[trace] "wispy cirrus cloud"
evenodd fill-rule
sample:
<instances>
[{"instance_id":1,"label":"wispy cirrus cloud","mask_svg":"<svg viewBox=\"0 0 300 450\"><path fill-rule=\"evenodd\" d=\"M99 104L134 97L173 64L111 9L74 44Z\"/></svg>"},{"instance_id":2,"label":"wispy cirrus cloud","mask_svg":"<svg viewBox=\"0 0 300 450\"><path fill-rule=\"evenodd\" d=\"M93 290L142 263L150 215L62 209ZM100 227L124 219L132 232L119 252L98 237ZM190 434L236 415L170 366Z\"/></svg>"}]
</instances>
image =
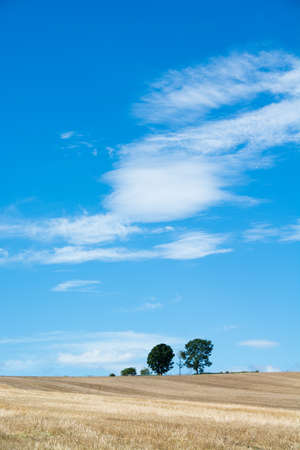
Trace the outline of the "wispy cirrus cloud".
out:
<instances>
[{"instance_id":1,"label":"wispy cirrus cloud","mask_svg":"<svg viewBox=\"0 0 300 450\"><path fill-rule=\"evenodd\" d=\"M127 248L119 247L102 248L102 247L93 248L78 246L67 246L63 247L55 247L49 250L28 250L15 254L9 255L8 253L4 257L0 258L0 263L4 264L9 263L49 264L78 264L93 261L111 262L136 260L152 258L153 256L152 251L140 250L128 250Z\"/></svg>"},{"instance_id":2,"label":"wispy cirrus cloud","mask_svg":"<svg viewBox=\"0 0 300 450\"><path fill-rule=\"evenodd\" d=\"M125 363L139 368L144 366L148 353L154 345L163 342L173 345L183 345L184 339L172 336L146 333L140 333L132 331L82 332L68 332L59 331L55 332L45 333L37 335L18 338L0 338L0 344L10 345L11 353L18 357L0 362L0 369L2 374L38 374L43 368L55 365L57 373L67 373L69 368L73 374L75 369L116 370L123 368ZM31 356L25 355L19 357L18 347L25 343Z\"/></svg>"},{"instance_id":3,"label":"wispy cirrus cloud","mask_svg":"<svg viewBox=\"0 0 300 450\"><path fill-rule=\"evenodd\" d=\"M151 91L136 108L137 113L147 121L165 123L166 131L153 131L148 136L121 147L119 166L102 178L111 185L114 191L103 202L106 208L134 221L149 222L170 221L190 218L213 206L229 203L255 204L257 200L236 194L235 188L245 181L245 172L270 166L276 153L270 151L283 144L300 143L300 59L284 53L264 52L257 55L241 54L218 59L207 65L169 73L159 82L154 85ZM207 120L198 118L223 106L228 108L220 113L220 118L215 114Z\"/></svg>"},{"instance_id":4,"label":"wispy cirrus cloud","mask_svg":"<svg viewBox=\"0 0 300 450\"><path fill-rule=\"evenodd\" d=\"M93 215L83 214L75 217L60 217L48 219L32 221L26 220L8 220L4 223L0 223L0 236L13 237L28 238L32 240L49 241L61 240L73 244L94 244L112 241L116 239L124 239L132 233L140 233L139 226L129 224L123 221L117 216L109 214L99 214Z\"/></svg>"},{"instance_id":5,"label":"wispy cirrus cloud","mask_svg":"<svg viewBox=\"0 0 300 450\"><path fill-rule=\"evenodd\" d=\"M197 259L211 254L228 252L231 248L223 247L226 237L225 233L215 234L191 226L191 220L213 207L228 205L256 205L261 199L239 194L239 187L247 185L247 177L252 171L269 167L276 162L277 147L300 144L300 59L284 52L263 52L256 54L241 53L213 59L206 64L177 71L171 71L150 87L150 91L135 107L136 115L153 124L152 131L141 138L119 147L117 153L118 160L112 169L100 179L110 186L112 192L104 198L102 212L98 214L15 222L0 222L0 233L2 237L17 236L48 242L55 241L55 248L23 251L14 256L8 255L4 249L0 258L1 263L13 261L49 264L77 263L95 260L104 261L115 261L160 258L171 259ZM166 242L157 241L149 249L141 243L136 250L126 245L102 246L117 240L121 241L145 233L145 224L158 230L173 226L173 221L185 220L185 233L174 232L174 240ZM299 227L296 223L285 230L263 224L245 233L246 238L253 241L269 238L293 241L299 240ZM81 135L72 131L67 131L60 136L70 146L82 145L92 151L93 142Z\"/></svg>"},{"instance_id":6,"label":"wispy cirrus cloud","mask_svg":"<svg viewBox=\"0 0 300 450\"><path fill-rule=\"evenodd\" d=\"M241 346L251 347L260 349L271 348L279 346L279 343L275 341L266 340L262 339L251 339L253 340L248 340L240 342L239 343L238 345Z\"/></svg>"},{"instance_id":7,"label":"wispy cirrus cloud","mask_svg":"<svg viewBox=\"0 0 300 450\"><path fill-rule=\"evenodd\" d=\"M95 287L102 283L101 282L97 280L71 280L60 283L52 289L52 291L57 292L65 292L69 291L76 292L95 292Z\"/></svg>"},{"instance_id":8,"label":"wispy cirrus cloud","mask_svg":"<svg viewBox=\"0 0 300 450\"><path fill-rule=\"evenodd\" d=\"M284 241L300 241L300 220L299 218L295 224L288 225L290 226L285 227L284 232L281 237L281 240Z\"/></svg>"},{"instance_id":9,"label":"wispy cirrus cloud","mask_svg":"<svg viewBox=\"0 0 300 450\"><path fill-rule=\"evenodd\" d=\"M154 300L150 301L148 301L144 303L136 308L136 311L154 311L162 308L163 306L163 304Z\"/></svg>"},{"instance_id":10,"label":"wispy cirrus cloud","mask_svg":"<svg viewBox=\"0 0 300 450\"><path fill-rule=\"evenodd\" d=\"M164 305L160 302L159 302L154 298L150 298L149 300L137 306L129 307L123 307L118 310L121 312L129 313L136 312L153 312L162 309Z\"/></svg>"},{"instance_id":11,"label":"wispy cirrus cloud","mask_svg":"<svg viewBox=\"0 0 300 450\"><path fill-rule=\"evenodd\" d=\"M228 236L224 235L216 235L199 232L191 232L180 236L178 240L169 243L156 246L156 248L164 259L176 259L185 260L202 258L209 255L223 253L227 253L233 250L230 248L222 248L223 243L227 240Z\"/></svg>"},{"instance_id":12,"label":"wispy cirrus cloud","mask_svg":"<svg viewBox=\"0 0 300 450\"><path fill-rule=\"evenodd\" d=\"M274 238L278 238L280 235L280 230L279 228L273 227L269 224L265 223L257 223L259 224L255 224L243 233L243 235L245 240L250 242L257 241L266 241Z\"/></svg>"},{"instance_id":13,"label":"wispy cirrus cloud","mask_svg":"<svg viewBox=\"0 0 300 450\"><path fill-rule=\"evenodd\" d=\"M97 141L82 133L79 133L75 131L71 130L72 131L67 131L60 134L60 138L63 142L62 149L67 150L71 150L75 151L80 154L81 150L87 151L91 154L96 157L99 151Z\"/></svg>"},{"instance_id":14,"label":"wispy cirrus cloud","mask_svg":"<svg viewBox=\"0 0 300 450\"><path fill-rule=\"evenodd\" d=\"M300 241L300 218L294 224L286 225L278 227L275 227L269 224L263 223L258 223L254 225L244 232L244 239L247 241L268 241L275 240L283 242L295 242Z\"/></svg>"},{"instance_id":15,"label":"wispy cirrus cloud","mask_svg":"<svg viewBox=\"0 0 300 450\"><path fill-rule=\"evenodd\" d=\"M212 59L206 64L181 70L171 70L161 79L150 85L150 91L135 107L135 113L146 121L154 123L168 122L172 120L186 120L190 121L203 116L209 111L240 102L244 100L250 101L262 92L266 92L273 95L282 94L293 96L299 95L299 87L295 83L299 78L299 60L295 57L286 53L273 51L274 52L262 52L258 54L237 53L227 57L220 57Z\"/></svg>"},{"instance_id":16,"label":"wispy cirrus cloud","mask_svg":"<svg viewBox=\"0 0 300 450\"><path fill-rule=\"evenodd\" d=\"M298 112L300 108L300 99L272 104L251 112L243 113L234 118L218 121L210 121L198 127L188 128L174 133L151 135L143 140L123 147L124 154L118 169L105 175L104 180L112 184L113 192L105 199L105 206L113 211L118 212L132 220L149 222L175 220L189 218L210 207L226 203L234 203L255 204L255 200L235 194L231 189L240 184L245 171L266 167L273 161L268 149L284 144L300 142L300 120Z\"/></svg>"},{"instance_id":17,"label":"wispy cirrus cloud","mask_svg":"<svg viewBox=\"0 0 300 450\"><path fill-rule=\"evenodd\" d=\"M231 331L235 329L240 328L236 325L224 325L223 327L223 331L226 332Z\"/></svg>"},{"instance_id":18,"label":"wispy cirrus cloud","mask_svg":"<svg viewBox=\"0 0 300 450\"><path fill-rule=\"evenodd\" d=\"M67 140L71 138L75 135L75 131L69 130L71 131L67 131L60 134L60 138L63 140Z\"/></svg>"},{"instance_id":19,"label":"wispy cirrus cloud","mask_svg":"<svg viewBox=\"0 0 300 450\"><path fill-rule=\"evenodd\" d=\"M148 249L129 249L125 247L94 247L74 246L56 247L50 250L30 250L10 255L3 250L3 254L2 259L0 253L0 264L21 262L35 264L77 264L92 261L102 261L106 262L155 259L174 259L181 260L198 259L210 255L230 252L232 249L222 247L228 236L216 235L212 235L201 232L194 232L180 235L178 239L165 244L160 244Z\"/></svg>"},{"instance_id":20,"label":"wispy cirrus cloud","mask_svg":"<svg viewBox=\"0 0 300 450\"><path fill-rule=\"evenodd\" d=\"M93 341L80 343L78 346L74 345L68 349L67 346L65 351L59 353L57 357L57 362L66 366L97 367L101 367L115 369L120 369L124 367L124 363L133 364L142 367L145 363L146 358L148 353L155 344L162 342L166 342L170 344L181 344L183 339L152 334L147 334L131 332L116 332L114 333L99 333L99 339Z\"/></svg>"}]
</instances>

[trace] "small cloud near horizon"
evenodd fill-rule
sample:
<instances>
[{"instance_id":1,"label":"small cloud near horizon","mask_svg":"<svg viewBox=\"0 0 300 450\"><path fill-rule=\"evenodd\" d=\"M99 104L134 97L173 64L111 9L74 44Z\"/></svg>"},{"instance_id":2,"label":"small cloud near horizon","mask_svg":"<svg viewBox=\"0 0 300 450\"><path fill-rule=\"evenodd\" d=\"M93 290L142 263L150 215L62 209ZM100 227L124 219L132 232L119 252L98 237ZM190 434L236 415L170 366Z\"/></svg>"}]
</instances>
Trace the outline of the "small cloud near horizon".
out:
<instances>
[{"instance_id":1,"label":"small cloud near horizon","mask_svg":"<svg viewBox=\"0 0 300 450\"><path fill-rule=\"evenodd\" d=\"M64 132L60 134L60 138L64 140L65 140L69 139L74 136L75 132L73 131L66 131L68 132Z\"/></svg>"},{"instance_id":2,"label":"small cloud near horizon","mask_svg":"<svg viewBox=\"0 0 300 450\"><path fill-rule=\"evenodd\" d=\"M238 343L239 346L243 346L257 348L270 348L279 346L279 343L274 341L266 340L248 340L244 341Z\"/></svg>"},{"instance_id":3,"label":"small cloud near horizon","mask_svg":"<svg viewBox=\"0 0 300 450\"><path fill-rule=\"evenodd\" d=\"M239 327L236 325L224 325L223 327L223 331L230 331L234 329L236 329Z\"/></svg>"},{"instance_id":4,"label":"small cloud near horizon","mask_svg":"<svg viewBox=\"0 0 300 450\"><path fill-rule=\"evenodd\" d=\"M136 311L151 311L155 310L160 309L163 307L163 304L159 302L146 302L140 306L136 308Z\"/></svg>"},{"instance_id":5,"label":"small cloud near horizon","mask_svg":"<svg viewBox=\"0 0 300 450\"><path fill-rule=\"evenodd\" d=\"M52 289L52 291L57 292L65 292L70 291L75 292L73 291L82 292L93 292L95 286L101 284L101 282L97 280L71 280L60 283Z\"/></svg>"}]
</instances>

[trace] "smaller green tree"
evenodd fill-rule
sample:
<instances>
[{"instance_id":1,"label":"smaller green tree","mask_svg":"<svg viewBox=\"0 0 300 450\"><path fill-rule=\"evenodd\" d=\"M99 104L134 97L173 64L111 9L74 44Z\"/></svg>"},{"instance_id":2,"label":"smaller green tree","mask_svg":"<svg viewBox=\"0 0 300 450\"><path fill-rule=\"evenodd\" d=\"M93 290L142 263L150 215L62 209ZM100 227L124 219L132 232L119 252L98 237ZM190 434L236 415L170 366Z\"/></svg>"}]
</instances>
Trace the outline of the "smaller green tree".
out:
<instances>
[{"instance_id":1,"label":"smaller green tree","mask_svg":"<svg viewBox=\"0 0 300 450\"><path fill-rule=\"evenodd\" d=\"M114 377L117 376L113 373L110 373L109 375L110 377Z\"/></svg>"},{"instance_id":2,"label":"smaller green tree","mask_svg":"<svg viewBox=\"0 0 300 450\"><path fill-rule=\"evenodd\" d=\"M171 347L166 344L162 343L152 348L152 349L148 355L147 362L148 366L158 375L162 375L172 369L174 364L172 361L175 355Z\"/></svg>"},{"instance_id":3,"label":"smaller green tree","mask_svg":"<svg viewBox=\"0 0 300 450\"><path fill-rule=\"evenodd\" d=\"M185 356L184 350L183 352L182 350L178 352L177 355L178 360L176 364L177 364L179 371L179 375L181 375L181 371L185 364L184 362Z\"/></svg>"},{"instance_id":4,"label":"smaller green tree","mask_svg":"<svg viewBox=\"0 0 300 450\"><path fill-rule=\"evenodd\" d=\"M147 376L151 375L151 373L149 369L148 368L144 368L140 370L140 375L143 376Z\"/></svg>"},{"instance_id":5,"label":"smaller green tree","mask_svg":"<svg viewBox=\"0 0 300 450\"><path fill-rule=\"evenodd\" d=\"M137 368L131 367L127 367L129 368L124 368L121 372L121 376L135 376L137 374L136 369Z\"/></svg>"},{"instance_id":6,"label":"smaller green tree","mask_svg":"<svg viewBox=\"0 0 300 450\"><path fill-rule=\"evenodd\" d=\"M213 345L210 340L198 339L193 339L188 342L185 346L185 351L181 354L185 362L186 367L194 369L197 374L203 373L205 366L210 366L213 364L208 360L211 354L213 349Z\"/></svg>"}]
</instances>

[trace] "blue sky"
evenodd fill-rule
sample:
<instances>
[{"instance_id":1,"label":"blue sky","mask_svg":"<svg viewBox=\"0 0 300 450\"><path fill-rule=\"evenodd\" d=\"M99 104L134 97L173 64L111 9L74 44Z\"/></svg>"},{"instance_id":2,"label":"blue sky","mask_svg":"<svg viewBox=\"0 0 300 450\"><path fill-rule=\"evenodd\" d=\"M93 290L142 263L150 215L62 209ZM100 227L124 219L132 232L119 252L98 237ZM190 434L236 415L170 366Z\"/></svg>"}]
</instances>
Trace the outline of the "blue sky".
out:
<instances>
[{"instance_id":1,"label":"blue sky","mask_svg":"<svg viewBox=\"0 0 300 450\"><path fill-rule=\"evenodd\" d=\"M1 286L0 374L49 375L104 375L130 365L143 368L148 351L157 343L167 342L177 351L192 337L208 338L215 344L212 370L299 370L299 265L300 219L299 202L300 86L300 5L299 1L229 2L170 1L136 2L61 1L43 2L18 0L0 3L1 81L1 141L0 254Z\"/></svg>"}]
</instances>

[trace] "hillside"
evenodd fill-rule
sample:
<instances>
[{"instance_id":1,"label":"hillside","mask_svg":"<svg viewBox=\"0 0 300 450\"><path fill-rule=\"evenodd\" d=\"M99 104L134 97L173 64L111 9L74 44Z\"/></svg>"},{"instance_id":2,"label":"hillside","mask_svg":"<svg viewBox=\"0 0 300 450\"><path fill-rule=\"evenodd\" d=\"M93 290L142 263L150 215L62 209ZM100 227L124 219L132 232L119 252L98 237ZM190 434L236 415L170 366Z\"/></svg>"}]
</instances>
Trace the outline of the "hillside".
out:
<instances>
[{"instance_id":1,"label":"hillside","mask_svg":"<svg viewBox=\"0 0 300 450\"><path fill-rule=\"evenodd\" d=\"M6 385L22 389L63 392L86 394L114 394L130 396L145 396L153 398L225 403L239 403L248 405L300 409L300 373L285 372L287 373L248 373L226 374L205 374L197 376L131 377L0 377L0 385Z\"/></svg>"},{"instance_id":2,"label":"hillside","mask_svg":"<svg viewBox=\"0 0 300 450\"><path fill-rule=\"evenodd\" d=\"M224 374L193 376L137 377L0 377L0 449L109 449L194 449L300 449L300 373L251 373L247 374Z\"/></svg>"}]
</instances>

